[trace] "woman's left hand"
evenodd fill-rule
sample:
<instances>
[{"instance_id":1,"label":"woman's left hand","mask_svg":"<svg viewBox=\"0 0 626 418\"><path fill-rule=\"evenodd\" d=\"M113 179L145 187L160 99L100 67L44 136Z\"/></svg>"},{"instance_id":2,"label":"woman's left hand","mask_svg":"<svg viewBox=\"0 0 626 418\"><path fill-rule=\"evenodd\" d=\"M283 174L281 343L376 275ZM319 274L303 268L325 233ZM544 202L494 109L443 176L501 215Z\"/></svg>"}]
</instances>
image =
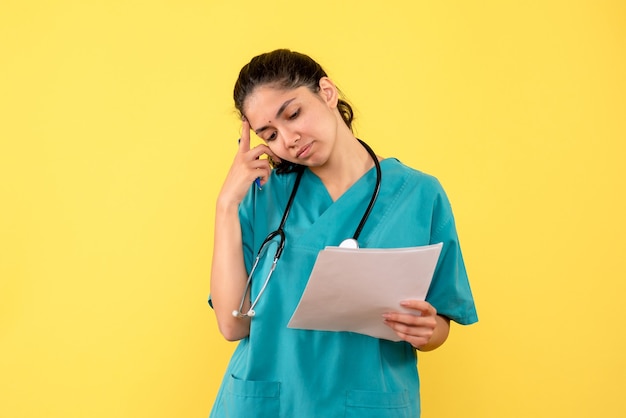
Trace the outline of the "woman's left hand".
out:
<instances>
[{"instance_id":1,"label":"woman's left hand","mask_svg":"<svg viewBox=\"0 0 626 418\"><path fill-rule=\"evenodd\" d=\"M408 342L415 348L424 350L428 350L436 348L442 344L448 336L449 328L449 320L438 315L436 309L429 303L425 301L413 300L401 301L400 305L407 309L416 311L415 313L399 312L390 312L383 314L384 322L403 340Z\"/></svg>"}]
</instances>

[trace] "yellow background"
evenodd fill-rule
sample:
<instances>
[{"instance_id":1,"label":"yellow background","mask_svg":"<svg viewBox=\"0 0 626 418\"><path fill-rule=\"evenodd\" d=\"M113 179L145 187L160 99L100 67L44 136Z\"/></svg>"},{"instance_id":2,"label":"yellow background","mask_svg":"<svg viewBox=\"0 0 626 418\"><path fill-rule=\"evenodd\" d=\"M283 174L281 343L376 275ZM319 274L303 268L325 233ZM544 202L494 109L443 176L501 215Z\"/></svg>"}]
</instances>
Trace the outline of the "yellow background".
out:
<instances>
[{"instance_id":1,"label":"yellow background","mask_svg":"<svg viewBox=\"0 0 626 418\"><path fill-rule=\"evenodd\" d=\"M445 417L626 417L625 273L626 12L624 1L403 1L377 2L322 0L308 3L285 1L69 1L2 0L0 14L0 417L206 417L234 344L222 341L207 303L215 197L234 153L239 130L230 95L239 68L254 55L282 46L308 53L322 63L357 109L357 133L378 152L438 176L451 198L481 321L472 327L454 326L448 343L437 352L420 354L424 418Z\"/></svg>"}]
</instances>

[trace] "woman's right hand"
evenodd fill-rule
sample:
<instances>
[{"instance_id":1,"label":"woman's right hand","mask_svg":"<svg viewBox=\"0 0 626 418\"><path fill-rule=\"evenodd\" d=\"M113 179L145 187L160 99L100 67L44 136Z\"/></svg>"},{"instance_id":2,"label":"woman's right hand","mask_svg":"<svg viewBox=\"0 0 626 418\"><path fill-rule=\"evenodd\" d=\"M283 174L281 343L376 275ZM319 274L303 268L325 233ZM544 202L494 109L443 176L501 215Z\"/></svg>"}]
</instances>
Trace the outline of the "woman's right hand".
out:
<instances>
[{"instance_id":1,"label":"woman's right hand","mask_svg":"<svg viewBox=\"0 0 626 418\"><path fill-rule=\"evenodd\" d=\"M238 206L254 181L259 177L261 185L265 184L271 172L271 167L268 160L260 157L265 154L271 156L275 161L280 159L272 153L271 149L265 144L260 144L251 149L250 146L250 126L248 121L244 118L242 122L242 131L240 140L238 150L224 182L218 198L218 203L228 206Z\"/></svg>"}]
</instances>

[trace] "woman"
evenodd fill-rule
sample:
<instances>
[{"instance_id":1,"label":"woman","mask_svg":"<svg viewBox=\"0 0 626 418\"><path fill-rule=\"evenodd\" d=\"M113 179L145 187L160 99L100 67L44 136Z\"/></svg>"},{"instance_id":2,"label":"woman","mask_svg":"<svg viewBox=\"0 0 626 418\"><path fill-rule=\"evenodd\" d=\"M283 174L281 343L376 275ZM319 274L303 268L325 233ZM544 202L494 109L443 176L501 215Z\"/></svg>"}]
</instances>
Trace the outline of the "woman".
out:
<instances>
[{"instance_id":1,"label":"woman","mask_svg":"<svg viewBox=\"0 0 626 418\"><path fill-rule=\"evenodd\" d=\"M450 205L438 181L393 159L376 157L352 134L352 109L320 66L308 56L287 50L278 50L257 56L241 69L234 91L235 104L241 116L243 128L239 148L217 200L210 303L214 309L220 331L228 341L241 340L230 363L212 411L212 417L418 417L420 413L419 388L415 350L428 351L441 346L448 336L450 319L465 325L478 321L461 254ZM360 247L381 248L411 247L443 242L443 248L426 301L412 300L400 301L398 312L388 312L381 318L403 341L393 342L355 333L291 329L286 326L301 296L319 251L352 235L372 197L377 175L374 158L380 161L381 190L359 236ZM246 283L257 253L267 235L278 228L296 183L298 183L284 224L285 244L281 259L271 271L278 238L267 244L251 278L251 290ZM250 129L263 139L265 143L250 149ZM394 277L381 278L392 286Z\"/></svg>"}]
</instances>

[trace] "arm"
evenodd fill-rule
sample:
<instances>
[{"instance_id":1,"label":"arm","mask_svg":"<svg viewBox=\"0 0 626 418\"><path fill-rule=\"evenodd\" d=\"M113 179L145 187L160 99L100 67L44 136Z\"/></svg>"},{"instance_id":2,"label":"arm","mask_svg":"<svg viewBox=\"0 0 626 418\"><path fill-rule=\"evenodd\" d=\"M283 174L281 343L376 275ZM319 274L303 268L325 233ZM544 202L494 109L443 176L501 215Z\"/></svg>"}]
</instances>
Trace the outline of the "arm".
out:
<instances>
[{"instance_id":1,"label":"arm","mask_svg":"<svg viewBox=\"0 0 626 418\"><path fill-rule=\"evenodd\" d=\"M437 314L436 310L429 302L414 300L402 301L400 306L418 311L419 315L395 312L387 313L383 315L384 320L387 325L394 330L401 339L408 342L415 348L421 351L430 351L439 347L446 341L449 334L450 326L450 322L448 318Z\"/></svg>"},{"instance_id":2,"label":"arm","mask_svg":"<svg viewBox=\"0 0 626 418\"><path fill-rule=\"evenodd\" d=\"M211 273L211 283L210 288L212 303L216 316L220 332L229 342L245 338L249 334L250 318L234 318L231 312L238 308L246 286L247 275L243 259L243 248L241 238L241 230L238 214L238 205L229 204L218 198L215 221L214 244ZM249 305L249 298L247 294L244 306Z\"/></svg>"},{"instance_id":3,"label":"arm","mask_svg":"<svg viewBox=\"0 0 626 418\"><path fill-rule=\"evenodd\" d=\"M249 334L250 324L250 318L234 318L232 312L238 308L246 288L247 274L244 261L241 227L238 214L239 205L253 181L257 178L267 179L270 172L270 167L267 159L258 159L262 154L270 153L269 148L262 144L250 150L250 129L248 123L244 120L242 135L237 154L227 176L217 199L210 289L212 304L216 314L219 330L227 340L232 341L244 338ZM249 306L249 295L244 303L244 312Z\"/></svg>"}]
</instances>

